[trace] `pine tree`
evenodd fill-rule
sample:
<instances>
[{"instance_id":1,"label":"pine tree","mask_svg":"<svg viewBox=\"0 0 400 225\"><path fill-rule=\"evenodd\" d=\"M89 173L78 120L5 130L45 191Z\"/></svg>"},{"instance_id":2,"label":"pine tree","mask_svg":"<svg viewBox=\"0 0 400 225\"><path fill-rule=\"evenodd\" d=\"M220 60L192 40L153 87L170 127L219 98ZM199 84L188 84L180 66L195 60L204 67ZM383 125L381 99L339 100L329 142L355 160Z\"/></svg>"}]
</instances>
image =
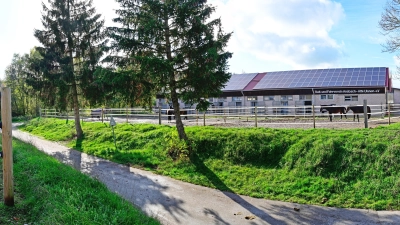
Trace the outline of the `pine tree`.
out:
<instances>
[{"instance_id":1,"label":"pine tree","mask_svg":"<svg viewBox=\"0 0 400 225\"><path fill-rule=\"evenodd\" d=\"M201 102L201 97L210 97L218 96L225 83L229 80L231 74L227 72L228 66L228 60L232 54L223 50L232 34L223 32L220 19L210 19L211 14L215 11L214 7L206 4L206 0L117 0L121 8L115 12L119 16L113 20L120 26L108 28L110 36L113 40L111 47L121 55L107 58L119 69L131 71L132 76L141 76L145 80L153 85L152 88L157 91L163 90L164 94L170 99L173 105L178 133L180 139L187 140L186 135L179 111L179 99L191 104Z\"/></svg>"},{"instance_id":2,"label":"pine tree","mask_svg":"<svg viewBox=\"0 0 400 225\"><path fill-rule=\"evenodd\" d=\"M70 101L74 111L76 132L79 139L84 135L80 124L79 107L79 96L94 98L95 88L93 75L98 65L103 53L103 48L105 45L104 25L104 21L100 19L101 15L96 13L91 0L48 0L48 5L42 3L42 18L43 30L35 30L34 35L43 46L36 49L41 55L41 61L36 63L36 67L41 73L34 73L42 77L33 79L30 81L43 82L42 85L34 84L33 87L51 88L56 93L52 93L57 97L53 104L57 104L61 110L65 110Z\"/></svg>"}]
</instances>

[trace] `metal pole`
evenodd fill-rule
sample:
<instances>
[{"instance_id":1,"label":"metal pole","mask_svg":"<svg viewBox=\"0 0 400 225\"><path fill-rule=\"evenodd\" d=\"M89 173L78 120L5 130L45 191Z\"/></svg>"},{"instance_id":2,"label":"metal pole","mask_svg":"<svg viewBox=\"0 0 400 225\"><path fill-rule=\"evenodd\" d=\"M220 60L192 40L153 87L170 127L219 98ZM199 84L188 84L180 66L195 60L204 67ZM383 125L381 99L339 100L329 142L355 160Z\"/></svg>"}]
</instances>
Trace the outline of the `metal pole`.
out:
<instances>
[{"instance_id":1,"label":"metal pole","mask_svg":"<svg viewBox=\"0 0 400 225\"><path fill-rule=\"evenodd\" d=\"M391 115L390 108L390 103L388 103L388 117L389 121L388 119L389 123L389 126L391 124L391 120L390 119Z\"/></svg>"},{"instance_id":2,"label":"metal pole","mask_svg":"<svg viewBox=\"0 0 400 225\"><path fill-rule=\"evenodd\" d=\"M115 149L117 149L116 142L116 138L114 132L114 126L112 126L113 137L114 139Z\"/></svg>"},{"instance_id":3,"label":"metal pole","mask_svg":"<svg viewBox=\"0 0 400 225\"><path fill-rule=\"evenodd\" d=\"M3 162L3 182L4 204L7 206L14 206L14 200L13 167L13 163L12 140L12 126L11 103L11 91L9 87L2 86L1 101L2 130L2 140Z\"/></svg>"},{"instance_id":4,"label":"metal pole","mask_svg":"<svg viewBox=\"0 0 400 225\"><path fill-rule=\"evenodd\" d=\"M158 113L159 115L158 114L159 118L159 125L161 125L161 106L159 106L158 109Z\"/></svg>"},{"instance_id":5,"label":"metal pole","mask_svg":"<svg viewBox=\"0 0 400 225\"><path fill-rule=\"evenodd\" d=\"M317 127L315 125L315 107L316 106L312 105L312 109L313 121L313 128Z\"/></svg>"},{"instance_id":6,"label":"metal pole","mask_svg":"<svg viewBox=\"0 0 400 225\"><path fill-rule=\"evenodd\" d=\"M363 102L364 118L365 128L368 128L368 118L367 105L367 101L365 98Z\"/></svg>"}]
</instances>

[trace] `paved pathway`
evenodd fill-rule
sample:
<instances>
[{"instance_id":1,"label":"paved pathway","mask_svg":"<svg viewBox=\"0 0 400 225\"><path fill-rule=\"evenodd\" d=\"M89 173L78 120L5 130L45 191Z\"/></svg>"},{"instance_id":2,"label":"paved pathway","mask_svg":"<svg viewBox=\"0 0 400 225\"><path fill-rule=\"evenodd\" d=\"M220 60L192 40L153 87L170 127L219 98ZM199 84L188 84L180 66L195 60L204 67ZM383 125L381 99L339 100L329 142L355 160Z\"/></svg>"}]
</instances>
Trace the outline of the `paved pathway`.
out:
<instances>
[{"instance_id":1,"label":"paved pathway","mask_svg":"<svg viewBox=\"0 0 400 225\"><path fill-rule=\"evenodd\" d=\"M253 198L216 190L179 181L166 177L121 165L76 151L56 143L44 140L17 130L13 130L13 136L25 142L32 144L42 151L75 168L101 181L111 190L117 193L141 209L147 214L156 218L164 224L214 224L218 225L235 224L241 225L276 224L385 224L400 224L400 211L379 211L352 209L344 209L297 204ZM298 207L299 211L293 209Z\"/></svg>"}]
</instances>

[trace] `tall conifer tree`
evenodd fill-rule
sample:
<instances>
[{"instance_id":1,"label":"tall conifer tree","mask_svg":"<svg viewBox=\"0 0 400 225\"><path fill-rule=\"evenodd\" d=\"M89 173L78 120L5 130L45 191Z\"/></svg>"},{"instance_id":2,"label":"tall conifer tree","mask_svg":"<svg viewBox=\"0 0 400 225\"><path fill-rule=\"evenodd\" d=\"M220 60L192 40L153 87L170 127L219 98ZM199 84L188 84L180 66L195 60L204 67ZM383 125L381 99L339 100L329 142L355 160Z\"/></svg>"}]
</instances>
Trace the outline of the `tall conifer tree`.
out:
<instances>
[{"instance_id":1,"label":"tall conifer tree","mask_svg":"<svg viewBox=\"0 0 400 225\"><path fill-rule=\"evenodd\" d=\"M95 9L92 5L92 0L48 0L48 4L42 3L42 18L43 30L35 30L34 35L43 46L36 48L42 57L39 68L43 77L35 80L38 82L46 82L54 87L57 98L56 104L62 109L66 109L68 102L72 102L72 106L74 111L76 132L79 139L84 135L80 123L79 108L79 101L78 97L82 95L90 98L95 91L93 74L98 64L103 51L104 44L104 21L100 19L101 15L96 13ZM33 86L40 87L40 85L31 85Z\"/></svg>"},{"instance_id":2,"label":"tall conifer tree","mask_svg":"<svg viewBox=\"0 0 400 225\"><path fill-rule=\"evenodd\" d=\"M211 20L210 16L216 9L207 4L205 0L116 0L120 5L120 9L116 11L118 17L113 20L120 25L109 29L110 36L113 40L111 46L117 53L124 53L113 57L109 57L109 61L121 69L131 71L131 75L143 77L148 82L153 84L153 88L164 93L172 102L175 114L176 124L180 139L187 140L179 110L178 98L187 103L194 103L203 102L200 97L211 97L218 96L231 75L227 72L228 66L228 60L232 54L224 50L232 34L223 32L220 19Z\"/></svg>"}]
</instances>

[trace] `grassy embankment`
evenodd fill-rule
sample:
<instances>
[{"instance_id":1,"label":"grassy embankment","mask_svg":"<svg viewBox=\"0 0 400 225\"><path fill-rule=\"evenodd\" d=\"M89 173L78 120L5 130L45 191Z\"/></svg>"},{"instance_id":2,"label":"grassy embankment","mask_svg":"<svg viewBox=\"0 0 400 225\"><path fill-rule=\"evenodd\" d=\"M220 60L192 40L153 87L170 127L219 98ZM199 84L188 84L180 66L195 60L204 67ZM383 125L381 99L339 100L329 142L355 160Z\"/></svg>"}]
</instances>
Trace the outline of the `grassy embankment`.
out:
<instances>
[{"instance_id":1,"label":"grassy embankment","mask_svg":"<svg viewBox=\"0 0 400 225\"><path fill-rule=\"evenodd\" d=\"M84 175L70 167L60 163L53 158L41 152L30 145L15 140L13 143L14 161L14 194L15 206L10 208L0 203L0 224L102 224L160 224L155 219L145 216L139 209L135 208L128 202L110 191L101 183ZM3 182L0 183L0 197L3 201ZM0 170L0 177L2 181L2 170ZM2 167L2 160L0 160L0 167Z\"/></svg>"},{"instance_id":2,"label":"grassy embankment","mask_svg":"<svg viewBox=\"0 0 400 225\"><path fill-rule=\"evenodd\" d=\"M190 159L173 160L167 155L168 149L179 149L182 145L177 141L177 135L174 127L162 125L140 124L118 124L115 128L118 150L115 150L111 129L107 123L82 123L85 134L84 140L75 141L74 136L74 126L72 121L52 119L35 119L21 129L53 141L64 141L67 145L83 152L105 158L120 163L146 169L181 180L218 189L255 197L302 203L341 207L364 208L380 210L400 210L400 124L372 129L339 130L319 129L308 129L225 128L205 127L185 127L192 144L195 155Z\"/></svg>"}]
</instances>

